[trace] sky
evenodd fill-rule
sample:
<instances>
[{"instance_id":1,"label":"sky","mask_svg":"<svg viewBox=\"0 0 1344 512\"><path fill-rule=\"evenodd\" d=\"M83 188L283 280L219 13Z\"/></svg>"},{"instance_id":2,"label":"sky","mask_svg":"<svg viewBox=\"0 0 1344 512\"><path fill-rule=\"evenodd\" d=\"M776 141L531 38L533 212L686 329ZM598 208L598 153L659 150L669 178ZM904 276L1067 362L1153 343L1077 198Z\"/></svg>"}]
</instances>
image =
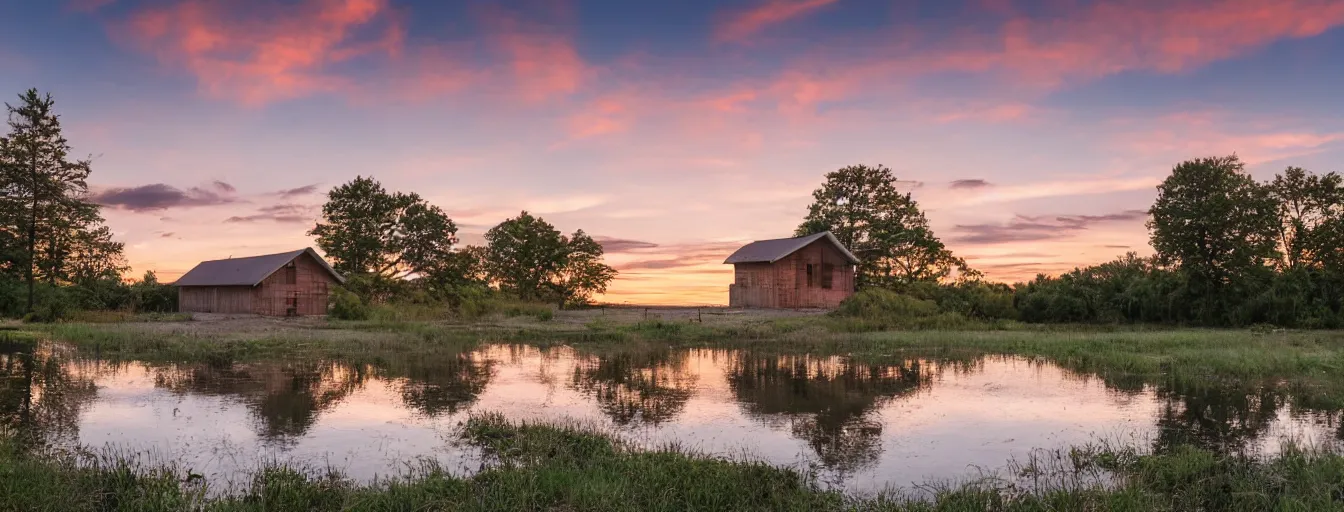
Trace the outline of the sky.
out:
<instances>
[{"instance_id":1,"label":"sky","mask_svg":"<svg viewBox=\"0 0 1344 512\"><path fill-rule=\"evenodd\" d=\"M1012 282L1105 261L1129 251L1151 254L1144 220L1158 184L1181 160L1236 153L1261 180L1291 165L1321 173L1344 170L1344 1L1336 0L590 0L9 0L0 24L0 94L11 103L28 87L52 94L75 154L92 158L91 188L137 276L150 269L171 280L202 260L280 252L316 244L306 233L317 220L326 191L357 176L373 176L390 190L419 193L458 223L462 244L480 244L488 228L527 209L568 233L580 228L604 242L608 262L621 272L602 301L662 304L724 304L733 273L722 259L747 241L791 236L825 173L854 164L887 165L926 212L936 236L991 279Z\"/></svg>"}]
</instances>

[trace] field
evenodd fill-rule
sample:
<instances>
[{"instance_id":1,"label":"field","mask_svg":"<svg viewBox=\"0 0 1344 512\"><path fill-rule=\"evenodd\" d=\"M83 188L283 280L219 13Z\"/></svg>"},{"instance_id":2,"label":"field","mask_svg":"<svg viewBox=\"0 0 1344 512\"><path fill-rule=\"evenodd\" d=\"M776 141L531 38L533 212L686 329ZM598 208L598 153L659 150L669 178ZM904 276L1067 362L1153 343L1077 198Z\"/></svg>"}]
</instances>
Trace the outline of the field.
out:
<instances>
[{"instance_id":1,"label":"field","mask_svg":"<svg viewBox=\"0 0 1344 512\"><path fill-rule=\"evenodd\" d=\"M0 510L293 510L691 510L1336 510L1344 501L1344 458L1330 446L1291 446L1270 458L1190 446L1155 452L1143 447L1103 444L1062 449L1014 468L1021 474L1051 474L1050 485L1028 491L1014 482L930 483L934 498L916 499L899 491L859 497L823 488L806 473L746 459L714 457L676 447L650 448L630 445L617 433L586 425L522 423L491 415L475 416L462 430L463 441L492 453L492 467L471 476L456 476L429 466L403 478L361 485L337 475L316 479L282 467L260 469L247 492L221 497L211 495L172 465L149 466L116 457L34 452L7 436L0 436ZM677 347L729 348L783 354L839 355L862 361L890 361L921 357L966 361L987 354L1007 354L1048 361L1120 388L1155 386L1196 394L1207 389L1258 396L1270 391L1301 407L1333 414L1344 407L1344 334L1327 331L1278 331L1063 327L1041 328L1015 324L981 326L974 330L878 330L814 312L735 311L718 308L601 308L559 312L551 316L497 315L471 320L412 321L380 319L357 322L298 319L200 317L191 322L170 316L153 321L11 326L7 344L53 339L105 360L233 362L325 358L394 366L435 354L461 352L483 343L501 342L541 346L568 345L593 354L637 354Z\"/></svg>"}]
</instances>

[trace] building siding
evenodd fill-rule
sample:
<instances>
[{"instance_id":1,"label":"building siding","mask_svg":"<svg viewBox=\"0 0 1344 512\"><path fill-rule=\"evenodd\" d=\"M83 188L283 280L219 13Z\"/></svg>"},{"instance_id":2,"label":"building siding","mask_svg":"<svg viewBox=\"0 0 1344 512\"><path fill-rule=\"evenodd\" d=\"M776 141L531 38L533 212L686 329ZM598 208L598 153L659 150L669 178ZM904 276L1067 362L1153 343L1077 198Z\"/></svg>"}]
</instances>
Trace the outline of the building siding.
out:
<instances>
[{"instance_id":1,"label":"building siding","mask_svg":"<svg viewBox=\"0 0 1344 512\"><path fill-rule=\"evenodd\" d=\"M730 287L730 307L784 308L833 308L854 292L854 267L837 248L823 238L773 263L735 263L734 282ZM825 270L829 270L830 289L823 288ZM811 279L807 272L811 265Z\"/></svg>"},{"instance_id":2,"label":"building siding","mask_svg":"<svg viewBox=\"0 0 1344 512\"><path fill-rule=\"evenodd\" d=\"M179 311L186 312L218 313L231 314L245 314L253 312L252 294L251 287L245 286L184 286L179 288Z\"/></svg>"},{"instance_id":3,"label":"building siding","mask_svg":"<svg viewBox=\"0 0 1344 512\"><path fill-rule=\"evenodd\" d=\"M289 283L288 269L283 267L269 276L253 289L253 303L256 314L275 316L282 316L290 314L291 305L295 309L292 314L304 316L323 315L327 313L329 290L335 283L335 279L310 256L305 253L294 259L294 283Z\"/></svg>"},{"instance_id":4,"label":"building siding","mask_svg":"<svg viewBox=\"0 0 1344 512\"><path fill-rule=\"evenodd\" d=\"M325 315L327 311L330 288L337 283L336 279L311 256L305 253L293 259L292 279L287 265L272 273L256 286L179 286L179 311L186 312L235 314L255 314L271 316L300 315Z\"/></svg>"}]
</instances>

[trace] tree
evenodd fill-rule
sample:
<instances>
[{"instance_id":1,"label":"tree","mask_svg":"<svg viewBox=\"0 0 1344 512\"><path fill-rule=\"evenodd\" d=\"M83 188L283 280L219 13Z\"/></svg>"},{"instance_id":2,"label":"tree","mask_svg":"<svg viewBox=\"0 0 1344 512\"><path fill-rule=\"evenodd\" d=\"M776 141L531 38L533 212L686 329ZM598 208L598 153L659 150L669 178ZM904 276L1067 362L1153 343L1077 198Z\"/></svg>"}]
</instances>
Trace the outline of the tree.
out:
<instances>
[{"instance_id":1,"label":"tree","mask_svg":"<svg viewBox=\"0 0 1344 512\"><path fill-rule=\"evenodd\" d=\"M560 304L587 304L594 294L605 293L608 283L616 277L616 269L602 263L603 247L582 230L578 230L568 239L566 259L553 281Z\"/></svg>"},{"instance_id":2,"label":"tree","mask_svg":"<svg viewBox=\"0 0 1344 512\"><path fill-rule=\"evenodd\" d=\"M556 298L563 304L567 302L587 301L593 294L604 292L608 283L615 277L617 271L601 262L603 252L600 245L581 230L567 238L546 221L523 211L518 217L507 220L489 230L485 236L488 243L485 253L485 269L491 280L498 284L501 290L512 293L525 300Z\"/></svg>"},{"instance_id":3,"label":"tree","mask_svg":"<svg viewBox=\"0 0 1344 512\"><path fill-rule=\"evenodd\" d=\"M1317 269L1321 267L1324 259L1329 259L1344 240L1331 236L1331 226L1344 220L1344 178L1333 172L1323 175L1316 175L1296 167L1289 167L1281 174L1277 175L1268 185L1269 191L1278 203L1278 247L1283 257L1279 266L1288 271L1304 267Z\"/></svg>"},{"instance_id":4,"label":"tree","mask_svg":"<svg viewBox=\"0 0 1344 512\"><path fill-rule=\"evenodd\" d=\"M800 236L829 231L860 259L856 280L858 286L892 287L922 281L937 281L949 277L956 271L965 269L964 261L955 257L933 233L925 216L909 193L900 193L895 186L896 179L889 168L858 165L846 167L827 174L825 183L813 193L814 200L805 219L795 233Z\"/></svg>"},{"instance_id":5,"label":"tree","mask_svg":"<svg viewBox=\"0 0 1344 512\"><path fill-rule=\"evenodd\" d=\"M322 219L308 234L317 237L317 243L332 261L336 271L351 275L363 275L383 279L401 279L414 274L423 274L436 268L442 261L451 257L453 245L457 243L457 227L439 207L429 204L417 194L389 193L374 179L361 176L330 191L323 209Z\"/></svg>"},{"instance_id":6,"label":"tree","mask_svg":"<svg viewBox=\"0 0 1344 512\"><path fill-rule=\"evenodd\" d=\"M10 248L4 253L6 270L27 282L27 311L33 311L36 281L42 280L54 286L89 279L115 278L124 269L121 244L112 240L100 214L99 207L87 200L88 190L87 179L91 171L89 160L69 160L70 145L63 136L58 116L54 112L54 101L50 95L40 95L34 88L19 96L20 101L17 106L6 103L10 133L0 140L0 239Z\"/></svg>"},{"instance_id":7,"label":"tree","mask_svg":"<svg viewBox=\"0 0 1344 512\"><path fill-rule=\"evenodd\" d=\"M1235 155L1186 161L1176 166L1171 174L1158 188L1158 197L1150 211L1151 218L1147 224L1159 263L1173 265L1186 277L1192 295L1197 298L1196 317L1205 322L1212 321L1214 315L1227 315L1234 301L1249 295L1245 288L1252 285L1256 275L1266 269L1265 263L1275 259L1279 235L1279 206L1268 187L1261 186L1245 173L1243 164Z\"/></svg>"}]
</instances>

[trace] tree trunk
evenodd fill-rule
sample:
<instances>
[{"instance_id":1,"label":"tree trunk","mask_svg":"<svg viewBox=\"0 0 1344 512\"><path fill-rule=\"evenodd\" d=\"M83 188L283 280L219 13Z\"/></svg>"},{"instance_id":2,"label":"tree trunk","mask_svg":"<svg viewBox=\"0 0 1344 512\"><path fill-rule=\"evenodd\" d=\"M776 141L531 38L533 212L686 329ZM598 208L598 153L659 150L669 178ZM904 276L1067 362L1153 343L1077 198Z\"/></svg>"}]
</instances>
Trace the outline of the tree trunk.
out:
<instances>
[{"instance_id":1,"label":"tree trunk","mask_svg":"<svg viewBox=\"0 0 1344 512\"><path fill-rule=\"evenodd\" d=\"M34 309L34 267L36 263L35 252L35 245L38 202L37 163L36 148L32 149L30 173L31 181L32 207L29 221L27 245L27 312L32 313Z\"/></svg>"}]
</instances>

